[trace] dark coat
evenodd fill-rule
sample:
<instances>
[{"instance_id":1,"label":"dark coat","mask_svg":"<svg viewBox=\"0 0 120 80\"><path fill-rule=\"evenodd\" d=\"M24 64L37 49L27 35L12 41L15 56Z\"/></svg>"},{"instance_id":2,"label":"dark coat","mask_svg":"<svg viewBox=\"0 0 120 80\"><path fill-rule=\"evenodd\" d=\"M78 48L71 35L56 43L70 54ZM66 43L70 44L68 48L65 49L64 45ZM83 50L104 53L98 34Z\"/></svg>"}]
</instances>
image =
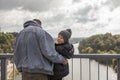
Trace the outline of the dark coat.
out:
<instances>
[{"instance_id":1,"label":"dark coat","mask_svg":"<svg viewBox=\"0 0 120 80\"><path fill-rule=\"evenodd\" d=\"M74 48L72 44L66 43L68 44L55 44L55 47L56 51L64 57L68 59L72 58L72 57L74 53ZM54 75L51 77L56 78L60 78L64 77L69 74L69 65L68 64L64 65L66 64L61 64L55 63L54 66L54 70L53 68Z\"/></svg>"}]
</instances>

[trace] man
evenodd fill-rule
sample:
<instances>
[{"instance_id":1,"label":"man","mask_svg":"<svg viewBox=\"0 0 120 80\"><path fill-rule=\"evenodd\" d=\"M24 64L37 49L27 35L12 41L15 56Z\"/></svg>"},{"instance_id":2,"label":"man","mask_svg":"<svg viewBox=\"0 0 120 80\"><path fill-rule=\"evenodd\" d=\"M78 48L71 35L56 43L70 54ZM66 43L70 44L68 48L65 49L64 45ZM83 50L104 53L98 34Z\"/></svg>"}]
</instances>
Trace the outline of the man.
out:
<instances>
[{"instance_id":1,"label":"man","mask_svg":"<svg viewBox=\"0 0 120 80\"><path fill-rule=\"evenodd\" d=\"M47 75L52 75L53 73L53 63L60 63L67 64L67 60L56 52L55 50L53 38L44 30L42 29L41 25L41 21L37 19L33 19L35 20L28 21L24 23L24 28L18 35L15 42L14 53L14 58L16 66L18 70L18 71L22 72L22 80L48 80Z\"/></svg>"}]
</instances>

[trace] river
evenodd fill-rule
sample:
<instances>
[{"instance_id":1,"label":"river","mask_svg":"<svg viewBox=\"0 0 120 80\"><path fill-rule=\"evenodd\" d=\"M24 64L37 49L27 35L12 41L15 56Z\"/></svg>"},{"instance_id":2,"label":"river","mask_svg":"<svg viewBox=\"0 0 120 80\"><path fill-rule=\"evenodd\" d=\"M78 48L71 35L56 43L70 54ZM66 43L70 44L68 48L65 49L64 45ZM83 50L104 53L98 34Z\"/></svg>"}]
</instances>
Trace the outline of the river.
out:
<instances>
[{"instance_id":1,"label":"river","mask_svg":"<svg viewBox=\"0 0 120 80\"><path fill-rule=\"evenodd\" d=\"M73 62L73 79L72 76L72 62L71 61L73 60L69 60L70 74L63 79L66 80L73 80L71 79L76 80L80 80L80 59L74 59ZM89 77L89 66L88 68L89 64L89 59L81 59L82 63L82 80L90 80ZM91 60L91 80L98 80L98 62L94 61L95 60ZM100 71L99 75L100 73L99 80L107 80L107 73L106 75L107 71L107 67L103 65L100 64L100 68L99 66L100 70ZM117 75L110 66L109 68L108 66L108 80L117 80ZM75 52L74 54L79 54L78 49L78 43L76 44L74 44Z\"/></svg>"}]
</instances>

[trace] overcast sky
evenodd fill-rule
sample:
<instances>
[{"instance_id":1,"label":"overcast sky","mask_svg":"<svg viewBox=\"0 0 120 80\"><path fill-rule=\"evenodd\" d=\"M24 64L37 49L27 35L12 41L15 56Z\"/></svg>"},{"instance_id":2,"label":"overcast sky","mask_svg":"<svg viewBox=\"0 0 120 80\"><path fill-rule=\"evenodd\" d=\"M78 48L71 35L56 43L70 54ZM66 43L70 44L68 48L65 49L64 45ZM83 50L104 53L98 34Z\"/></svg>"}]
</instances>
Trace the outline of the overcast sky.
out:
<instances>
[{"instance_id":1,"label":"overcast sky","mask_svg":"<svg viewBox=\"0 0 120 80\"><path fill-rule=\"evenodd\" d=\"M95 34L103 34L107 32L111 32L113 34L120 34L120 0L0 0L0 23L1 31L8 32L18 32L23 29L23 26L22 26L25 21L30 20L34 18L37 18L41 20L43 24L42 23L43 28L47 31L54 37L56 37L59 32L60 31L69 28L71 28L73 33L72 37L86 37L91 36Z\"/></svg>"}]
</instances>

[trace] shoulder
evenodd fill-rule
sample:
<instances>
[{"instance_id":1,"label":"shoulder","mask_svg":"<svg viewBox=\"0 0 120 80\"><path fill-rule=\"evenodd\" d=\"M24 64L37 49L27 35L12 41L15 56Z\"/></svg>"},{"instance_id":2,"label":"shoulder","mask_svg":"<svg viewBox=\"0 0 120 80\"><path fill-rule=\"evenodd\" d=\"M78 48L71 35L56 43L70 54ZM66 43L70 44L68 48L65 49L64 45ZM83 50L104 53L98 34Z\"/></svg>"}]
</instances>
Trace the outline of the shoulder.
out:
<instances>
[{"instance_id":1,"label":"shoulder","mask_svg":"<svg viewBox=\"0 0 120 80\"><path fill-rule=\"evenodd\" d=\"M69 49L73 48L73 45L69 43L68 43L64 45L64 47Z\"/></svg>"},{"instance_id":2,"label":"shoulder","mask_svg":"<svg viewBox=\"0 0 120 80\"><path fill-rule=\"evenodd\" d=\"M34 27L34 32L36 33L37 37L42 38L40 37L45 37L45 30L44 30L40 28L36 27L35 29Z\"/></svg>"}]
</instances>

